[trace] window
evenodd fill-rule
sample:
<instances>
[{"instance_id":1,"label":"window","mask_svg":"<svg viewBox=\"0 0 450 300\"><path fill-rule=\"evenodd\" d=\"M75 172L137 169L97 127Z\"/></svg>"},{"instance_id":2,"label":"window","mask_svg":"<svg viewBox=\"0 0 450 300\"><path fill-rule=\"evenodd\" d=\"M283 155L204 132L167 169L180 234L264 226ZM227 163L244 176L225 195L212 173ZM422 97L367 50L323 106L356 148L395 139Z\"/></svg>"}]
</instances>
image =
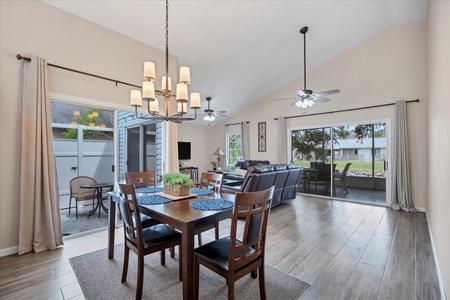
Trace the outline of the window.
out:
<instances>
[{"instance_id":1,"label":"window","mask_svg":"<svg viewBox=\"0 0 450 300\"><path fill-rule=\"evenodd\" d=\"M229 164L230 165L234 166L239 159L242 155L242 151L241 134L239 133L236 133L232 134L228 134L228 154L227 152Z\"/></svg>"}]
</instances>

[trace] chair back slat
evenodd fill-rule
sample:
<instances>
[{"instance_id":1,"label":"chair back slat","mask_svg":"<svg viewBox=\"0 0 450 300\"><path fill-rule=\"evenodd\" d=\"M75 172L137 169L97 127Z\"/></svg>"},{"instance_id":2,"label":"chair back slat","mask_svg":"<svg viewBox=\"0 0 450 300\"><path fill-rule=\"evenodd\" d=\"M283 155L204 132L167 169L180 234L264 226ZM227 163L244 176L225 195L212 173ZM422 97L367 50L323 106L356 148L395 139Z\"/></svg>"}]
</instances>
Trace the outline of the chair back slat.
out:
<instances>
[{"instance_id":1,"label":"chair back slat","mask_svg":"<svg viewBox=\"0 0 450 300\"><path fill-rule=\"evenodd\" d=\"M258 192L236 193L235 203L232 220L230 237L231 243L229 261L229 269L231 270L240 265L245 264L258 258L264 256L265 240L269 215L271 202L273 197L274 187ZM242 232L237 237L238 227L238 219L245 219ZM242 243L236 243L237 239Z\"/></svg>"},{"instance_id":2,"label":"chair back slat","mask_svg":"<svg viewBox=\"0 0 450 300\"><path fill-rule=\"evenodd\" d=\"M147 171L149 172L129 172L125 173L126 182L129 183L133 184L136 188L141 187L147 187L151 186L155 187L157 182L156 177L156 172L152 171Z\"/></svg>"},{"instance_id":3,"label":"chair back slat","mask_svg":"<svg viewBox=\"0 0 450 300\"><path fill-rule=\"evenodd\" d=\"M124 224L124 231L126 238L133 242L136 246L140 247L143 246L142 236L138 233L142 232L142 225L140 219L140 214L138 205L133 184L119 184L119 191L120 197L119 208Z\"/></svg>"},{"instance_id":4,"label":"chair back slat","mask_svg":"<svg viewBox=\"0 0 450 300\"><path fill-rule=\"evenodd\" d=\"M211 187L213 187L213 188L216 193L220 193L222 189L223 178L223 174L218 173L206 172L202 172L200 181L199 186L199 188L203 188L207 189Z\"/></svg>"}]
</instances>

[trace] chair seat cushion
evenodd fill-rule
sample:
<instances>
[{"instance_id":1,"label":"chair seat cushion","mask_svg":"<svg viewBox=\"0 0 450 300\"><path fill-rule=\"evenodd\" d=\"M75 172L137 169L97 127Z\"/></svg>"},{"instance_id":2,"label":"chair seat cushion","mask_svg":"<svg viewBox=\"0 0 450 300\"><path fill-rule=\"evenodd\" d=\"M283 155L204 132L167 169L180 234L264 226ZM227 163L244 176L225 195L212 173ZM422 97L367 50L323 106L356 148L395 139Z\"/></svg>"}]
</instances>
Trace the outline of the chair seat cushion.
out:
<instances>
[{"instance_id":1,"label":"chair seat cushion","mask_svg":"<svg viewBox=\"0 0 450 300\"><path fill-rule=\"evenodd\" d=\"M222 269L227 271L229 270L228 265L229 259L230 245L231 241L229 236L228 237L213 241L195 249L194 252L196 256ZM253 248L249 247L247 249L247 255L255 251ZM235 256L236 258L241 255L240 251L236 251ZM235 271L239 270L245 266L245 264L236 268ZM236 243L238 245L242 245L241 241L237 240Z\"/></svg>"},{"instance_id":2,"label":"chair seat cushion","mask_svg":"<svg viewBox=\"0 0 450 300\"><path fill-rule=\"evenodd\" d=\"M161 222L155 219L143 214L140 214L141 220L141 224L143 229L156 225L161 224Z\"/></svg>"},{"instance_id":3,"label":"chair seat cushion","mask_svg":"<svg viewBox=\"0 0 450 300\"><path fill-rule=\"evenodd\" d=\"M145 248L154 247L167 243L172 242L177 240L181 240L181 233L176 230L171 228L164 224L160 224L154 226L143 229L143 240Z\"/></svg>"}]
</instances>

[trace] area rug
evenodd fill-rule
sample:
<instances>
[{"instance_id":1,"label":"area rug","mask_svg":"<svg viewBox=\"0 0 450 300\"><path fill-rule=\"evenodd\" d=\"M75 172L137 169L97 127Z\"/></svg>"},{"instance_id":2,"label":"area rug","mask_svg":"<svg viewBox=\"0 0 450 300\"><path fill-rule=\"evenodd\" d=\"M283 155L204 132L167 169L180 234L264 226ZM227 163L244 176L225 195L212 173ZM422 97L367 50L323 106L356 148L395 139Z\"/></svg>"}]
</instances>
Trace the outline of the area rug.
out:
<instances>
[{"instance_id":1,"label":"area rug","mask_svg":"<svg viewBox=\"0 0 450 300\"><path fill-rule=\"evenodd\" d=\"M127 282L120 283L123 264L123 244L115 246L115 258L111 260L107 259L107 249L100 250L69 259L86 300L97 299L134 299L136 288L136 276L137 262L136 255L130 251L130 258ZM177 300L182 299L182 284L178 279L178 248L176 259L171 259L167 250L165 267L160 265L158 252L147 256L145 258L143 299L170 300ZM299 299L310 285L266 265L266 285L267 299ZM227 286L224 278L201 266L200 275L199 299L227 299ZM249 276L245 276L236 282L235 289L235 299L259 299L259 283L258 278L254 279Z\"/></svg>"}]
</instances>

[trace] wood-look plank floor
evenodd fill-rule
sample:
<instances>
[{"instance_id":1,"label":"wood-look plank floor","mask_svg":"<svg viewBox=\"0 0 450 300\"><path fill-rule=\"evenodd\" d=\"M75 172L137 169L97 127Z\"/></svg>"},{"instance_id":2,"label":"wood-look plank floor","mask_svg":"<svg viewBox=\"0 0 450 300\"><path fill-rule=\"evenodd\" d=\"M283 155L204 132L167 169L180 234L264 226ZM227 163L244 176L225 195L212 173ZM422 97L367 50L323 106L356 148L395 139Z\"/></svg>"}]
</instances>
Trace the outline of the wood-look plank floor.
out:
<instances>
[{"instance_id":1,"label":"wood-look plank floor","mask_svg":"<svg viewBox=\"0 0 450 300\"><path fill-rule=\"evenodd\" d=\"M307 196L300 196L296 199L272 209L268 229L266 264L311 284L311 288L300 299L441 299L425 213L412 213L398 212L383 207L329 200ZM107 231L68 240L62 248L37 254L13 255L0 258L0 299L84 299L79 285L69 262L69 258L104 248L107 244ZM220 236L228 235L230 228L230 221L225 221L220 224ZM116 235L116 243L123 243L123 231L119 228ZM213 239L213 230L203 233L204 242ZM120 285L120 277L116 281Z\"/></svg>"}]
</instances>

